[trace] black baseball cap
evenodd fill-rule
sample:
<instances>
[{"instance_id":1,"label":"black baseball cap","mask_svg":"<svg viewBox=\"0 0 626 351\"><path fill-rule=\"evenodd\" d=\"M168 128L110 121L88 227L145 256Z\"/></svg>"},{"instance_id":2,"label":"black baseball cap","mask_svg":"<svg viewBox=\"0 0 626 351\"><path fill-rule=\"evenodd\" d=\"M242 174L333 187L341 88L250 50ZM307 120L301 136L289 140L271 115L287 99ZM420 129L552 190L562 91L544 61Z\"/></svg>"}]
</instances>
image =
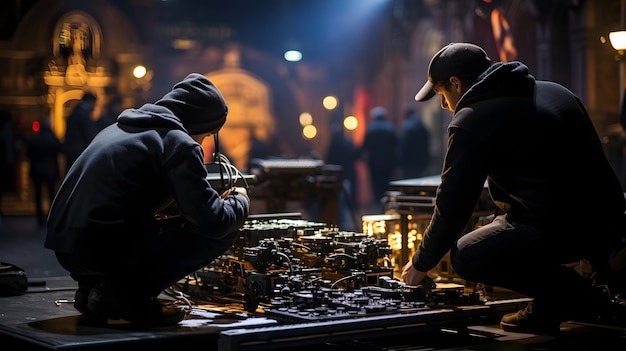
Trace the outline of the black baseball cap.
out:
<instances>
[{"instance_id":1,"label":"black baseball cap","mask_svg":"<svg viewBox=\"0 0 626 351\"><path fill-rule=\"evenodd\" d=\"M452 76L465 77L475 79L491 65L492 61L481 47L470 43L450 43L438 51L432 58L429 64L428 73L428 80L415 96L415 101L427 101L435 95L433 88L435 83L447 79Z\"/></svg>"}]
</instances>

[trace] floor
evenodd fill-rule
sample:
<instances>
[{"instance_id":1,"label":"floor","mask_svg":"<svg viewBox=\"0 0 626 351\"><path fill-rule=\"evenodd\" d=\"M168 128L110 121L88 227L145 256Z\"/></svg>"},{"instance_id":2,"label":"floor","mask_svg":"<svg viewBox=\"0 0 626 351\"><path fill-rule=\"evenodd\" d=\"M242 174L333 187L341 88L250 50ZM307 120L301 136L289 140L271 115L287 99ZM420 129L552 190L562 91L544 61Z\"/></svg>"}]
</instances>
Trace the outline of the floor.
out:
<instances>
[{"instance_id":1,"label":"floor","mask_svg":"<svg viewBox=\"0 0 626 351\"><path fill-rule=\"evenodd\" d=\"M482 310L454 312L443 311L430 314L414 314L358 320L285 324L268 316L243 312L237 305L193 306L184 321L179 326L141 330L124 323L112 322L105 326L92 326L83 322L71 304L76 286L67 273L55 260L53 253L43 247L45 229L39 228L33 215L6 215L0 219L0 262L12 263L24 269L29 281L28 291L20 295L0 298L0 350L133 350L142 347L200 347L204 350L217 350L221 351L297 349L301 351L314 350L465 350L521 351L536 350L626 350L626 328L620 328L571 322L562 324L560 336L552 337L502 332L497 326L497 314L483 314ZM500 307L492 305L500 313L516 309L518 305L508 304Z\"/></svg>"}]
</instances>

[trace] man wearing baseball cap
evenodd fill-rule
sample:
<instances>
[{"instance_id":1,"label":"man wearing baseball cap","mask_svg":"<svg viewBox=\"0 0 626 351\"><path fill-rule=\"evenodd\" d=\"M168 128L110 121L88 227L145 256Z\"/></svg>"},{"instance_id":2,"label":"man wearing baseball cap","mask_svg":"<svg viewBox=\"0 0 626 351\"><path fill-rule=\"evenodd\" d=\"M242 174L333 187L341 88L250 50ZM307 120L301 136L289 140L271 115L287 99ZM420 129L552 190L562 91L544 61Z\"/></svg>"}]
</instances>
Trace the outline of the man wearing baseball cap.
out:
<instances>
[{"instance_id":1,"label":"man wearing baseball cap","mask_svg":"<svg viewBox=\"0 0 626 351\"><path fill-rule=\"evenodd\" d=\"M208 136L218 133L226 121L228 107L218 88L202 74L192 73L175 85L172 90L155 103L123 111L115 123L102 130L81 154L64 179L50 209L45 246L54 251L60 263L78 283L74 306L88 321L101 323L111 319L121 319L143 326L175 325L183 319L185 314L179 307L162 303L157 297L164 290L186 276L206 266L233 245L249 212L249 199L245 188L234 188L220 194L209 184L201 142ZM159 225L155 215L172 204L180 211L180 218L166 226Z\"/></svg>"},{"instance_id":2,"label":"man wearing baseball cap","mask_svg":"<svg viewBox=\"0 0 626 351\"><path fill-rule=\"evenodd\" d=\"M557 334L561 322L574 319L613 321L624 307L610 302L614 294L625 291L624 246L625 238L624 213L626 209L622 188L604 153L602 144L583 104L573 93L559 84L535 79L522 62L493 62L482 48L470 43L451 43L433 55L428 68L428 79L415 96L416 101L426 101L438 94L441 106L454 114L448 129L448 145L432 218L412 259L403 267L402 278L408 285L417 285L449 250L455 272L465 280L510 289L534 299L526 308L503 316L500 324L503 330L541 334ZM497 210L492 222L466 233L464 230L486 181ZM588 261L595 271L592 281L565 264Z\"/></svg>"}]
</instances>

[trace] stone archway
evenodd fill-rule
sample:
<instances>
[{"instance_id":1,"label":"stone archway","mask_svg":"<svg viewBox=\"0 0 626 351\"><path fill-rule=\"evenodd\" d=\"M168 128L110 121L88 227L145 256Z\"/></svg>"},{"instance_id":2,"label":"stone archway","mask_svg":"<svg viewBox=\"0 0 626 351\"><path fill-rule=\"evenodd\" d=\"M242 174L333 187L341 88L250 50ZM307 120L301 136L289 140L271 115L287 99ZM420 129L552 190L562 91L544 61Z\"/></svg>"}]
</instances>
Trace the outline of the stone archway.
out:
<instances>
[{"instance_id":1,"label":"stone archway","mask_svg":"<svg viewBox=\"0 0 626 351\"><path fill-rule=\"evenodd\" d=\"M110 73L106 71L104 67L98 66L96 59L101 51L102 33L98 23L89 15L81 11L74 11L68 13L60 18L55 25L52 46L53 56L48 64L48 70L44 72L44 82L48 87L48 96L47 101L50 106L51 116L51 123L53 130L58 137L62 139L65 132L65 111L64 107L68 101L80 99L83 93L87 91L94 93L98 98L94 115L98 116L105 100L105 89L111 81Z\"/></svg>"},{"instance_id":2,"label":"stone archway","mask_svg":"<svg viewBox=\"0 0 626 351\"><path fill-rule=\"evenodd\" d=\"M225 54L225 68L205 74L220 90L228 103L229 109L228 120L220 132L220 145L238 170L242 170L246 168L249 158L252 133L263 142L268 143L273 135L275 128L275 117L270 107L272 96L269 85L251 73L238 67L239 63L239 53L236 49Z\"/></svg>"}]
</instances>

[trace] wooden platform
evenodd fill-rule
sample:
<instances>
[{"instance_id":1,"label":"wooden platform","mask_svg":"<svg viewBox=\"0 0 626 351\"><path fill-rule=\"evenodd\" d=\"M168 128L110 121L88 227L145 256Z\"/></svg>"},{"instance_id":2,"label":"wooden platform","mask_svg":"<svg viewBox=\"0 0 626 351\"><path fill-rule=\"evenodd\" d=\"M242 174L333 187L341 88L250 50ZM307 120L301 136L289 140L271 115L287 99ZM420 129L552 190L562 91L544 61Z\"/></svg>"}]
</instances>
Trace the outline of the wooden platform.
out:
<instances>
[{"instance_id":1,"label":"wooden platform","mask_svg":"<svg viewBox=\"0 0 626 351\"><path fill-rule=\"evenodd\" d=\"M27 292L18 296L0 298L1 310L0 345L9 345L13 348L0 347L5 350L136 350L138 346L153 346L166 347L197 346L199 342L205 345L207 350L217 349L217 341L219 334L222 330L277 325L277 321L259 316L251 316L244 314L238 309L233 310L227 306L211 307L194 306L183 321L178 326L157 328L141 329L123 321L109 321L107 325L94 326L82 320L79 313L73 307L75 284L68 276L57 279L48 280L46 286L31 286Z\"/></svg>"},{"instance_id":2,"label":"wooden platform","mask_svg":"<svg viewBox=\"0 0 626 351\"><path fill-rule=\"evenodd\" d=\"M201 347L202 350L234 351L245 350L367 350L445 350L622 350L626 349L626 329L570 323L563 323L560 337L552 337L507 333L494 326L493 314L485 309L498 313L514 308L515 304L483 306L454 311L445 309L426 312L357 318L348 320L299 323L287 323L260 315L243 312L238 304L218 306L192 306L187 316L178 326L142 329L122 321L111 321L105 326L93 326L83 322L71 303L76 286L69 276L46 280L45 284L34 281L25 294L0 298L0 343L2 350L134 350L147 347L173 348L181 350Z\"/></svg>"}]
</instances>

